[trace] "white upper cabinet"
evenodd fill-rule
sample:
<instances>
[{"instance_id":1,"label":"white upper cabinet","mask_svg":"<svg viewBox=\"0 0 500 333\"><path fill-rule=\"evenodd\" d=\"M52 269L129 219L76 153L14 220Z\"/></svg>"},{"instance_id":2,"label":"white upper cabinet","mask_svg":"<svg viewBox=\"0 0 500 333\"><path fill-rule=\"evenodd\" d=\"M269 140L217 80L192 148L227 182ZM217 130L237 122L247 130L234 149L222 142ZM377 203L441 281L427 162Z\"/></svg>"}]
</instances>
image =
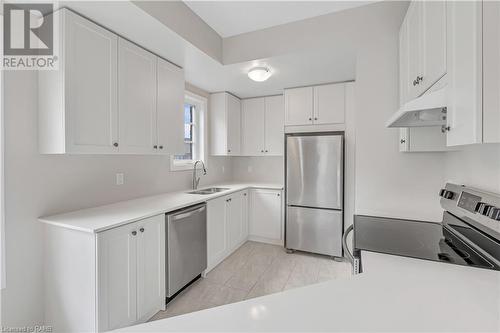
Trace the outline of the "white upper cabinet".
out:
<instances>
[{"instance_id":1,"label":"white upper cabinet","mask_svg":"<svg viewBox=\"0 0 500 333\"><path fill-rule=\"evenodd\" d=\"M408 58L408 80L406 84L407 95L409 99L413 99L419 95L421 91L420 86L421 88L422 72L423 71L422 64L423 45L422 36L422 6L420 1L412 1L408 9L405 19L408 44L408 50L407 54Z\"/></svg>"},{"instance_id":2,"label":"white upper cabinet","mask_svg":"<svg viewBox=\"0 0 500 333\"><path fill-rule=\"evenodd\" d=\"M419 96L423 93L441 78L446 72L446 1L412 1L410 5L400 30L400 94L402 103L415 98Z\"/></svg>"},{"instance_id":3,"label":"white upper cabinet","mask_svg":"<svg viewBox=\"0 0 500 333\"><path fill-rule=\"evenodd\" d=\"M284 99L282 95L265 97L265 155L273 155L282 156L284 148Z\"/></svg>"},{"instance_id":4,"label":"white upper cabinet","mask_svg":"<svg viewBox=\"0 0 500 333\"><path fill-rule=\"evenodd\" d=\"M294 88L285 90L285 126L310 125L341 124L345 122L345 83L337 83L310 87Z\"/></svg>"},{"instance_id":5,"label":"white upper cabinet","mask_svg":"<svg viewBox=\"0 0 500 333\"><path fill-rule=\"evenodd\" d=\"M421 1L423 19L423 23L422 27L423 31L422 35L423 41L422 45L423 49L423 80L420 84L422 93L436 83L440 78L446 74L447 70L446 43L446 1Z\"/></svg>"},{"instance_id":6,"label":"white upper cabinet","mask_svg":"<svg viewBox=\"0 0 500 333\"><path fill-rule=\"evenodd\" d=\"M118 135L117 80L117 54L118 36L91 22L65 9L53 13L54 20L59 21L60 34L61 61L59 71L39 71L39 152L44 153L113 153L119 149L112 145L117 142Z\"/></svg>"},{"instance_id":7,"label":"white upper cabinet","mask_svg":"<svg viewBox=\"0 0 500 333\"><path fill-rule=\"evenodd\" d=\"M157 63L156 56L132 43L120 38L119 41L119 67L118 84L119 108L120 112L119 117L119 152L138 154L146 154L155 152L156 138L157 138L156 127L156 67Z\"/></svg>"},{"instance_id":8,"label":"white upper cabinet","mask_svg":"<svg viewBox=\"0 0 500 333\"><path fill-rule=\"evenodd\" d=\"M180 68L160 58L157 58L157 138L156 149L159 153L171 155L181 154L184 150L184 115L183 111L185 86L184 79L184 71Z\"/></svg>"},{"instance_id":9,"label":"white upper cabinet","mask_svg":"<svg viewBox=\"0 0 500 333\"><path fill-rule=\"evenodd\" d=\"M285 125L288 126L310 124L312 124L313 104L313 87L303 87L299 88L285 89Z\"/></svg>"},{"instance_id":10,"label":"white upper cabinet","mask_svg":"<svg viewBox=\"0 0 500 333\"><path fill-rule=\"evenodd\" d=\"M210 113L211 135L211 155L220 155L224 156L239 155L241 146L241 103L238 98L226 92L216 93L211 95L210 100Z\"/></svg>"},{"instance_id":11,"label":"white upper cabinet","mask_svg":"<svg viewBox=\"0 0 500 333\"><path fill-rule=\"evenodd\" d=\"M243 155L254 156L264 155L265 151L265 119L266 113L265 106L265 98L253 98L242 100L242 139Z\"/></svg>"},{"instance_id":12,"label":"white upper cabinet","mask_svg":"<svg viewBox=\"0 0 500 333\"><path fill-rule=\"evenodd\" d=\"M341 124L345 122L345 84L329 84L314 87L314 109L313 120L314 124Z\"/></svg>"},{"instance_id":13,"label":"white upper cabinet","mask_svg":"<svg viewBox=\"0 0 500 333\"><path fill-rule=\"evenodd\" d=\"M500 2L494 1L488 1L483 3L483 59L483 115L483 143L496 143L500 142Z\"/></svg>"},{"instance_id":14,"label":"white upper cabinet","mask_svg":"<svg viewBox=\"0 0 500 333\"><path fill-rule=\"evenodd\" d=\"M283 156L284 114L283 95L278 96L274 96L254 98L242 100L242 155L249 156L257 156L272 155Z\"/></svg>"},{"instance_id":15,"label":"white upper cabinet","mask_svg":"<svg viewBox=\"0 0 500 333\"><path fill-rule=\"evenodd\" d=\"M61 54L59 71L38 71L39 81L39 151L43 154L150 154L157 153L172 154L182 151L183 137L183 115L184 77L181 69L159 58L155 55L119 37L115 34L67 9L63 8L52 14L58 22Z\"/></svg>"}]
</instances>

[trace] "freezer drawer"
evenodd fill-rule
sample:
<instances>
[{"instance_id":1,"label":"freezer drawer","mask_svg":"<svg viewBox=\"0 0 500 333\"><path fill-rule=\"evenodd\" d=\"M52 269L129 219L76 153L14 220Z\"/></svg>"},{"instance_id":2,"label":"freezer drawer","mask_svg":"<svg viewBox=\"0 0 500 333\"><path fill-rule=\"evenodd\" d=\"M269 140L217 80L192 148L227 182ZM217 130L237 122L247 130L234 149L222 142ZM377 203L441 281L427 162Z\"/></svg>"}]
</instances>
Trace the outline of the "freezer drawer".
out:
<instances>
[{"instance_id":1,"label":"freezer drawer","mask_svg":"<svg viewBox=\"0 0 500 333\"><path fill-rule=\"evenodd\" d=\"M286 143L286 180L287 202L288 205L313 207L335 209L342 209L343 187L343 135L326 135L302 135L298 136L292 135L287 136Z\"/></svg>"},{"instance_id":2,"label":"freezer drawer","mask_svg":"<svg viewBox=\"0 0 500 333\"><path fill-rule=\"evenodd\" d=\"M207 236L206 213L206 204L193 206L171 214L167 214L166 239L166 291L167 297L171 297L203 271L207 268Z\"/></svg>"},{"instance_id":3,"label":"freezer drawer","mask_svg":"<svg viewBox=\"0 0 500 333\"><path fill-rule=\"evenodd\" d=\"M342 244L343 212L338 210L330 210L300 207L288 206L286 217L286 231L285 248L304 251L339 257L342 257Z\"/></svg>"}]
</instances>

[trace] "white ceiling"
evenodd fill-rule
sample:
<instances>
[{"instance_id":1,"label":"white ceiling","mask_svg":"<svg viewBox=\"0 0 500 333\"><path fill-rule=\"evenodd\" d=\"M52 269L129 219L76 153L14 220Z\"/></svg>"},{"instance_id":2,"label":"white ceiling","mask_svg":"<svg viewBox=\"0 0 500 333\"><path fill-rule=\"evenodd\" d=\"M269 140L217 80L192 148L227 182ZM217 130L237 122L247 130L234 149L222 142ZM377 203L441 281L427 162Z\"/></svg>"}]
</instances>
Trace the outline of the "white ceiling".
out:
<instances>
[{"instance_id":1,"label":"white ceiling","mask_svg":"<svg viewBox=\"0 0 500 333\"><path fill-rule=\"evenodd\" d=\"M362 1L352 0L350 1L184 1L187 6L192 10L220 35L224 38L248 32L255 31L279 25L356 7L368 4L375 1Z\"/></svg>"}]
</instances>

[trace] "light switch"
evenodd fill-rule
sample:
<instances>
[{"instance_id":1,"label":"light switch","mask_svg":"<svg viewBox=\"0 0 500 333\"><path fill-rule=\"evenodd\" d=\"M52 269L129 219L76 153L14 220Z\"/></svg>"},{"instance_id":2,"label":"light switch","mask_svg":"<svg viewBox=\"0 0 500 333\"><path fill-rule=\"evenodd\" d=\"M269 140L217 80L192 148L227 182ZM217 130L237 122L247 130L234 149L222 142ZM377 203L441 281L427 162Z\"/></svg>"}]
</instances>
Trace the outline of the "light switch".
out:
<instances>
[{"instance_id":1,"label":"light switch","mask_svg":"<svg viewBox=\"0 0 500 333\"><path fill-rule=\"evenodd\" d=\"M117 173L116 176L116 185L123 185L124 183L124 174L122 173Z\"/></svg>"}]
</instances>

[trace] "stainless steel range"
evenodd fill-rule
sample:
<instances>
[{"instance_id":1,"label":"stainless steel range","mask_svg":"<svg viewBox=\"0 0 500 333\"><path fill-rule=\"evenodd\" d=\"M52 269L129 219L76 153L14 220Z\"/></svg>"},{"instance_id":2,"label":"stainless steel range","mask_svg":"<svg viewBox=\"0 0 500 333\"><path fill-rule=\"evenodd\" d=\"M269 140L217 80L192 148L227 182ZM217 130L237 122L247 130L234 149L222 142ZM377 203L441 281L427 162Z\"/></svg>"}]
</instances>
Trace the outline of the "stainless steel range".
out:
<instances>
[{"instance_id":1,"label":"stainless steel range","mask_svg":"<svg viewBox=\"0 0 500 333\"><path fill-rule=\"evenodd\" d=\"M447 263L487 269L500 270L500 196L472 188L448 183L445 188L440 191L441 205L444 210L442 223L438 223L381 217L356 215L354 219L354 226L349 227L343 238L343 244L346 255L353 265L353 274L359 273L362 269L362 262L360 256L360 251L369 251L436 261ZM353 253L349 251L347 245L347 234L354 229L353 246Z\"/></svg>"}]
</instances>

